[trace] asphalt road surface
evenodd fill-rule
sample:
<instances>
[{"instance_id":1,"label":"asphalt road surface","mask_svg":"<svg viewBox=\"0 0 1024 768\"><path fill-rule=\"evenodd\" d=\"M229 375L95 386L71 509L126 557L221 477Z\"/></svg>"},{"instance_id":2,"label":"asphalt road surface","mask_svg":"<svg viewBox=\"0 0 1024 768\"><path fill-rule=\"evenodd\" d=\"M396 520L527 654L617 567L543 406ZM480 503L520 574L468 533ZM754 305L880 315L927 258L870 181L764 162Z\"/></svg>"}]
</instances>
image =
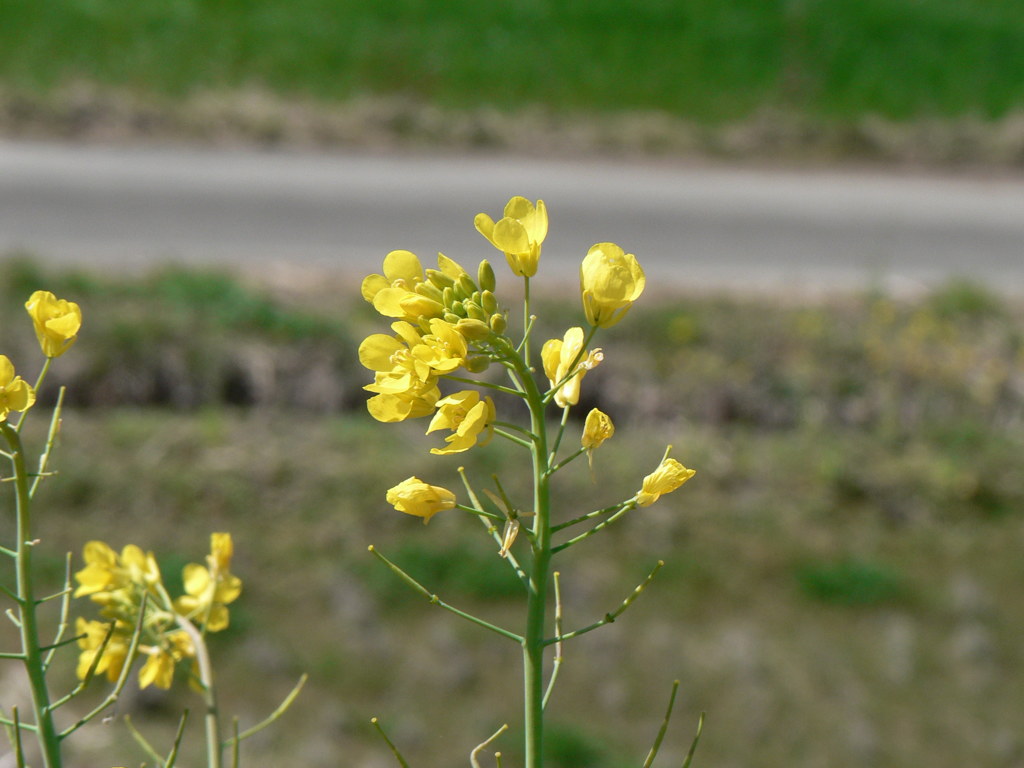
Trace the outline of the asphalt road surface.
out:
<instances>
[{"instance_id":1,"label":"asphalt road surface","mask_svg":"<svg viewBox=\"0 0 1024 768\"><path fill-rule=\"evenodd\" d=\"M486 156L318 154L166 148L82 147L26 143L0 143L0 254L23 248L50 262L89 265L108 270L134 270L165 261L261 269L289 264L332 268L357 275L376 270L387 251L406 247L430 262L437 251L471 264L485 256L503 260L472 227L473 215L483 210L496 218L511 194L546 200L552 227L543 251L541 273L571 280L590 244L610 239L638 256L652 285L806 290L857 289L875 285L897 290L923 288L953 277L972 277L1011 294L1024 293L1024 179L951 177L863 172L744 170L663 163L567 162Z\"/></svg>"}]
</instances>

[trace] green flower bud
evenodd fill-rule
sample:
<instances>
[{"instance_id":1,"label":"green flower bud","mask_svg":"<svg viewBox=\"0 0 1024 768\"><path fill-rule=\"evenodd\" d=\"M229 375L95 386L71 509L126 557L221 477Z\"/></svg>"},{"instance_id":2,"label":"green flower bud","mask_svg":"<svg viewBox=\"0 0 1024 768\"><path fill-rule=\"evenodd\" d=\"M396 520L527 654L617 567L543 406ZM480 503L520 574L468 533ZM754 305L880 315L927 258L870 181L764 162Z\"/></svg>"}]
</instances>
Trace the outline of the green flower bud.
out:
<instances>
[{"instance_id":1,"label":"green flower bud","mask_svg":"<svg viewBox=\"0 0 1024 768\"><path fill-rule=\"evenodd\" d=\"M443 315L444 321L448 323L453 325L457 325L463 319L457 315L447 310Z\"/></svg>"},{"instance_id":2,"label":"green flower bud","mask_svg":"<svg viewBox=\"0 0 1024 768\"><path fill-rule=\"evenodd\" d=\"M478 282L481 288L488 291L493 291L496 287L496 279L494 271L487 259L481 261L478 270Z\"/></svg>"},{"instance_id":3,"label":"green flower bud","mask_svg":"<svg viewBox=\"0 0 1024 768\"><path fill-rule=\"evenodd\" d=\"M488 316L480 306L479 304L471 301L467 301L463 303L467 311L469 317L485 323L488 321Z\"/></svg>"},{"instance_id":4,"label":"green flower bud","mask_svg":"<svg viewBox=\"0 0 1024 768\"><path fill-rule=\"evenodd\" d=\"M453 286L455 282L453 278L438 270L430 269L425 269L426 279L438 288L442 290L445 288Z\"/></svg>"},{"instance_id":5,"label":"green flower bud","mask_svg":"<svg viewBox=\"0 0 1024 768\"><path fill-rule=\"evenodd\" d=\"M414 291L419 294L427 297L435 301L440 304L443 304L443 292L430 282L422 282L417 284Z\"/></svg>"},{"instance_id":6,"label":"green flower bud","mask_svg":"<svg viewBox=\"0 0 1024 768\"><path fill-rule=\"evenodd\" d=\"M462 302L454 302L451 307L451 311L461 318L465 318L469 316L465 306Z\"/></svg>"},{"instance_id":7,"label":"green flower bud","mask_svg":"<svg viewBox=\"0 0 1024 768\"><path fill-rule=\"evenodd\" d=\"M465 295L461 298L469 298L472 294L478 290L476 285L469 276L468 274L462 274L456 283Z\"/></svg>"},{"instance_id":8,"label":"green flower bud","mask_svg":"<svg viewBox=\"0 0 1024 768\"><path fill-rule=\"evenodd\" d=\"M476 357L467 358L465 366L471 373L481 373L488 369L491 362L489 358L485 356L476 356Z\"/></svg>"},{"instance_id":9,"label":"green flower bud","mask_svg":"<svg viewBox=\"0 0 1024 768\"><path fill-rule=\"evenodd\" d=\"M451 307L456 302L456 298L454 289L451 285L443 289L443 297L441 302L444 307Z\"/></svg>"},{"instance_id":10,"label":"green flower bud","mask_svg":"<svg viewBox=\"0 0 1024 768\"><path fill-rule=\"evenodd\" d=\"M491 329L487 323L474 318L468 319L460 319L456 324L456 328L467 340L474 341L480 341L488 337L491 333Z\"/></svg>"},{"instance_id":11,"label":"green flower bud","mask_svg":"<svg viewBox=\"0 0 1024 768\"><path fill-rule=\"evenodd\" d=\"M489 321L489 325L494 332L498 334L503 334L507 327L507 318L502 314L496 313L491 316Z\"/></svg>"},{"instance_id":12,"label":"green flower bud","mask_svg":"<svg viewBox=\"0 0 1024 768\"><path fill-rule=\"evenodd\" d=\"M492 315L498 311L498 303L494 294L489 290L484 290L481 295L480 303L485 312Z\"/></svg>"}]
</instances>

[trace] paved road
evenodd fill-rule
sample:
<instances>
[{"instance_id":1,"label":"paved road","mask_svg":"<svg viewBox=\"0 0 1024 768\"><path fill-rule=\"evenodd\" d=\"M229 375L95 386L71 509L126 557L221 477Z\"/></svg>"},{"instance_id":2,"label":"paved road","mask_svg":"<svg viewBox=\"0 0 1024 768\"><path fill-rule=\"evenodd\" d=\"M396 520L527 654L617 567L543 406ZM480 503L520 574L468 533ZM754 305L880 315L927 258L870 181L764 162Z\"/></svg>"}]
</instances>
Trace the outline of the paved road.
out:
<instances>
[{"instance_id":1,"label":"paved road","mask_svg":"<svg viewBox=\"0 0 1024 768\"><path fill-rule=\"evenodd\" d=\"M543 269L570 280L589 244L610 239L638 255L653 283L769 288L858 288L878 282L899 289L929 285L952 276L971 276L1013 293L1024 293L1024 180L993 180L863 173L750 171L665 164L575 163L488 157L325 155L182 149L72 147L40 144L0 143L0 253L22 247L56 262L76 262L116 269L143 267L160 260L235 264L257 269L281 262L333 267L360 275L377 268L387 250L408 247L428 260L438 250L465 262L496 255L471 226L478 210L496 214L511 193L546 199L551 215L551 232L544 248Z\"/></svg>"}]
</instances>

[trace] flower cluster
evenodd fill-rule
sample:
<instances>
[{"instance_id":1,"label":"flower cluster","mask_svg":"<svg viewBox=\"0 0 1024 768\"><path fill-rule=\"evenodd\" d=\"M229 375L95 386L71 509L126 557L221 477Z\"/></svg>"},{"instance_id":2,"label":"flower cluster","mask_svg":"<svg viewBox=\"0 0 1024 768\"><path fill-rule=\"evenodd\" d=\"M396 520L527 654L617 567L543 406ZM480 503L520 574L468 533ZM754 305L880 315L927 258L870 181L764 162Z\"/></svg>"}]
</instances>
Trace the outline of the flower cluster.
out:
<instances>
[{"instance_id":1,"label":"flower cluster","mask_svg":"<svg viewBox=\"0 0 1024 768\"><path fill-rule=\"evenodd\" d=\"M139 672L140 687L170 688L177 663L197 658L193 633L197 625L201 632L215 632L225 629L229 622L227 605L235 600L241 592L241 580L230 572L233 544L229 533L214 533L211 537L211 550L205 565L190 563L183 570L184 595L172 600L165 587L154 555L130 544L118 553L102 541L88 541L83 552L85 567L74 575L78 584L74 597L88 597L101 607L100 612L105 621L77 619L78 646L81 650L77 671L79 677L84 680L91 669L95 675L105 673L111 682L119 678L126 663L130 663L129 653L135 633L139 633L138 652L147 658Z\"/></svg>"},{"instance_id":2,"label":"flower cluster","mask_svg":"<svg viewBox=\"0 0 1024 768\"><path fill-rule=\"evenodd\" d=\"M529 323L520 343L506 335L508 313L498 305L495 273L486 259L480 263L475 278L455 261L439 253L437 269L424 269L417 255L400 249L386 255L381 274L369 275L362 283L362 296L383 316L392 319L391 334L371 333L359 347L359 361L374 374L374 381L363 388L372 393L366 407L378 421L389 422L431 416L426 432L447 431L444 446L429 449L435 454L454 454L488 442L496 434L509 435L502 430L493 399L469 388L442 393L442 381L467 382L466 374L481 373L493 364L506 367L514 383L512 390L482 380L478 385L528 398L524 378L534 376L529 361ZM604 360L601 348L587 349L597 330L618 324L645 289L645 275L635 256L613 243L599 243L590 248L580 267L580 295L589 330L577 326L544 343L539 354L549 388L531 408L552 402L564 411L579 403L583 377ZM527 281L537 273L543 243L548 231L548 210L542 199L534 202L519 196L510 199L498 221L482 212L473 220L477 230L504 255L513 274ZM457 507L454 493L411 477L389 490L386 498L397 510L429 520L439 511ZM685 482L694 473L675 463L657 468L629 503L644 507ZM609 416L595 409L588 417L578 451L588 456L615 432Z\"/></svg>"}]
</instances>

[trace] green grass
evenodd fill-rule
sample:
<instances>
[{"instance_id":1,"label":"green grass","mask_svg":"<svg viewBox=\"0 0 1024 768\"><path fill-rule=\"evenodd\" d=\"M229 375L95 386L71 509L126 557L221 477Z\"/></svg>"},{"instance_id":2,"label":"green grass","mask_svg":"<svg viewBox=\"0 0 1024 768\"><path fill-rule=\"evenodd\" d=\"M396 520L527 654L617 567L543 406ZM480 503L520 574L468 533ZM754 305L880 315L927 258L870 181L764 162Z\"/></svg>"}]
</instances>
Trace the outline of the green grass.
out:
<instances>
[{"instance_id":1,"label":"green grass","mask_svg":"<svg viewBox=\"0 0 1024 768\"><path fill-rule=\"evenodd\" d=\"M740 119L766 107L842 122L872 113L899 120L970 115L994 119L1024 106L1024 6L1014 0L917 0L796 0L639 0L633 4L603 0L537 0L483 3L474 0L361 2L349 0L143 0L126 4L116 0L7 0L0 15L0 82L12 90L33 93L80 81L136 93L177 98L198 92L256 88L284 96L336 102L364 95L404 96L454 109L490 105L507 111L536 106L558 113L657 110L707 123Z\"/></svg>"},{"instance_id":2,"label":"green grass","mask_svg":"<svg viewBox=\"0 0 1024 768\"><path fill-rule=\"evenodd\" d=\"M585 626L616 607L659 558L668 564L622 619L567 646L560 684L551 701L553 766L639 765L658 728L673 678L683 682L661 761L681 765L701 710L709 713L697 760L715 766L1005 765L1020 749L1024 566L1019 545L1024 537L1022 308L972 285L955 284L914 302L869 294L807 306L713 297L680 297L661 306L640 304L601 340L607 360L584 381L584 394L614 415L618 432L595 456L595 476L582 463L557 478L556 509L564 516L631 493L671 441L675 455L699 472L685 488L567 552L561 564L566 627ZM155 550L169 579L205 552L209 531L231 530L244 593L232 610L232 629L214 645L225 707L249 725L271 710L303 670L313 678L287 719L260 736L247 754L254 764L320 766L386 764L391 757L367 723L377 715L413 765L430 768L456 764L500 725L519 718L519 648L445 614L401 584L365 550L372 543L453 604L505 625L516 621L515 588L482 525L457 513L440 514L428 525L389 509L382 492L410 474L457 489L460 462L474 478L499 470L514 495L525 472L513 447L503 442L455 457L431 457L423 424L377 425L362 411L364 372L351 355L353 340L381 327L362 304L339 303L336 291L290 298L218 273L163 273L121 282L84 274L49 275L22 262L0 274L3 347L20 369L30 367L35 341L19 306L25 293L43 285L83 303L86 324L77 346L54 364L54 375L72 388L51 478L39 490L41 587L59 585L64 550L78 553L90 537ZM170 393L187 392L251 358L277 361L279 378L246 408L211 386L201 399L155 396L147 383L165 378ZM133 692L119 707L158 740L196 699L184 691L170 697ZM118 722L91 729L76 765L137 765L140 758ZM296 398L324 374L310 375L311 355L325 355L347 396L317 402ZM580 316L564 303L537 307L545 338ZM498 742L508 766L519 764L515 730ZM148 316L152 333L125 338L125 328ZM44 404L29 422L28 439L37 439L46 416ZM169 377L167 360L199 361ZM139 393L128 407L110 390ZM10 647L8 627L0 629L0 647ZM2 516L0 538L8 538L9 516Z\"/></svg>"}]
</instances>

